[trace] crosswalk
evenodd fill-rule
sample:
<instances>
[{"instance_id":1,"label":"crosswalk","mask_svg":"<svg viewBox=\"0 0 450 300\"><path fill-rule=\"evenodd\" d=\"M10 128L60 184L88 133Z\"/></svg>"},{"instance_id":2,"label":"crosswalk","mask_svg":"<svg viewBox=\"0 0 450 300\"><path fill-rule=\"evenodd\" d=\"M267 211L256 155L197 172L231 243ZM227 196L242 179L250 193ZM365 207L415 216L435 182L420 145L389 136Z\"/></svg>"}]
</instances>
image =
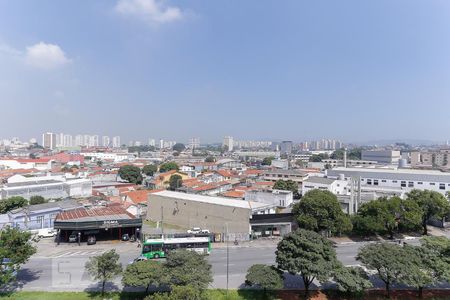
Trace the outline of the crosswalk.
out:
<instances>
[{"instance_id":1,"label":"crosswalk","mask_svg":"<svg viewBox=\"0 0 450 300\"><path fill-rule=\"evenodd\" d=\"M76 250L64 251L60 252L50 255L46 256L49 258L55 258L74 257L87 257L99 255L105 252L107 250L99 249L92 249L88 250L80 250L74 251Z\"/></svg>"}]
</instances>

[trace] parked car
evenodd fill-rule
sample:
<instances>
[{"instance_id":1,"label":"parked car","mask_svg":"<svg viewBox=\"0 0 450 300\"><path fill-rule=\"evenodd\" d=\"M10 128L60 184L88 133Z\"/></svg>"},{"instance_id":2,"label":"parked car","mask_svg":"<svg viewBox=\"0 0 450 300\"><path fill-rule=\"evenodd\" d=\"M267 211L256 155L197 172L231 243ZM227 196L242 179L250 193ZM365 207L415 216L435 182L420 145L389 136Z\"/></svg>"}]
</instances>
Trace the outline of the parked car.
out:
<instances>
[{"instance_id":1,"label":"parked car","mask_svg":"<svg viewBox=\"0 0 450 300\"><path fill-rule=\"evenodd\" d=\"M207 229L203 229L199 232L202 234L210 234L210 231Z\"/></svg>"},{"instance_id":2,"label":"parked car","mask_svg":"<svg viewBox=\"0 0 450 300\"><path fill-rule=\"evenodd\" d=\"M96 237L94 236L89 236L87 240L87 245L92 245L96 244Z\"/></svg>"},{"instance_id":3,"label":"parked car","mask_svg":"<svg viewBox=\"0 0 450 300\"><path fill-rule=\"evenodd\" d=\"M193 227L192 229L187 230L187 233L192 234L197 234L201 232L201 228L197 227Z\"/></svg>"},{"instance_id":4,"label":"parked car","mask_svg":"<svg viewBox=\"0 0 450 300\"><path fill-rule=\"evenodd\" d=\"M148 259L148 258L142 255L136 258L132 261L128 264L130 264L141 261L147 261Z\"/></svg>"},{"instance_id":5,"label":"parked car","mask_svg":"<svg viewBox=\"0 0 450 300\"><path fill-rule=\"evenodd\" d=\"M77 235L75 234L71 234L69 237L69 243L73 243L77 242Z\"/></svg>"},{"instance_id":6,"label":"parked car","mask_svg":"<svg viewBox=\"0 0 450 300\"><path fill-rule=\"evenodd\" d=\"M40 238L51 237L55 237L57 235L57 231L53 229L49 228L45 229L39 229L37 236Z\"/></svg>"}]
</instances>

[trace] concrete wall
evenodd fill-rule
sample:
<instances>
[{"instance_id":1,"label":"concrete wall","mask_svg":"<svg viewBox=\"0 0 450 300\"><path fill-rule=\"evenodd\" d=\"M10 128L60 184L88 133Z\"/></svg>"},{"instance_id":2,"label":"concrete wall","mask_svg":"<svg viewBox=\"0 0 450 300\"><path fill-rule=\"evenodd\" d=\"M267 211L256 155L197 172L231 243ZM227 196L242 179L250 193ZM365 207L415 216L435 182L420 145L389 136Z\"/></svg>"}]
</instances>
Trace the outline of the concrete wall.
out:
<instances>
[{"instance_id":1,"label":"concrete wall","mask_svg":"<svg viewBox=\"0 0 450 300\"><path fill-rule=\"evenodd\" d=\"M161 206L163 210L164 223L172 224L186 228L199 227L203 229L207 229L215 233L221 233L225 232L225 227L228 222L228 232L248 237L250 233L250 226L249 222L250 214L250 209L233 207L174 198L151 194L149 196L147 217L153 221L161 221Z\"/></svg>"}]
</instances>

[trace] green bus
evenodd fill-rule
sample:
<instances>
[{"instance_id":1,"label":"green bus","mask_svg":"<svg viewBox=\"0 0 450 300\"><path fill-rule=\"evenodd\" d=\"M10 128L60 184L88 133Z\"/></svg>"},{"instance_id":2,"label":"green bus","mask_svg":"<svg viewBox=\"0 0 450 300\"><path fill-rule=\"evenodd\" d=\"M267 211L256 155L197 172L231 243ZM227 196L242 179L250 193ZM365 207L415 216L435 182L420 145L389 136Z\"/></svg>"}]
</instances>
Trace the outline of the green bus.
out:
<instances>
[{"instance_id":1,"label":"green bus","mask_svg":"<svg viewBox=\"0 0 450 300\"><path fill-rule=\"evenodd\" d=\"M156 258L154 259L166 257L167 253L172 250L180 249L184 249L196 252L200 254L209 255L211 250L211 243L209 237L181 237L177 238L151 239L147 239L143 244L142 251L142 255L149 259Z\"/></svg>"}]
</instances>

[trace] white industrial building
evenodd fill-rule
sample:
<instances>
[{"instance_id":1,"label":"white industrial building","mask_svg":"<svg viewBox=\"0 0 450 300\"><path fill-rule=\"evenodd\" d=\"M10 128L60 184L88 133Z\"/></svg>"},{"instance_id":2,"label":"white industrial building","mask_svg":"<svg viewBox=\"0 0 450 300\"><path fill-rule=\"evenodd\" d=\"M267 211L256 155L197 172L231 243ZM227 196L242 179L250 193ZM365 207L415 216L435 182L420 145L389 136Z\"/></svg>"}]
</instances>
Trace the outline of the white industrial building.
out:
<instances>
[{"instance_id":1,"label":"white industrial building","mask_svg":"<svg viewBox=\"0 0 450 300\"><path fill-rule=\"evenodd\" d=\"M400 151L390 150L363 150L361 153L361 159L367 161L375 161L381 164L398 164L398 162L401 158L401 156Z\"/></svg>"},{"instance_id":2,"label":"white industrial building","mask_svg":"<svg viewBox=\"0 0 450 300\"><path fill-rule=\"evenodd\" d=\"M303 195L309 191L314 189L327 190L336 195L346 195L350 192L349 181L345 180L341 180L333 178L327 178L315 176L310 176L309 178L303 181L302 192Z\"/></svg>"},{"instance_id":3,"label":"white industrial building","mask_svg":"<svg viewBox=\"0 0 450 300\"><path fill-rule=\"evenodd\" d=\"M290 206L293 202L293 195L292 191L278 190L250 190L245 192L245 200L248 201L269 204L273 206L285 208Z\"/></svg>"},{"instance_id":4,"label":"white industrial building","mask_svg":"<svg viewBox=\"0 0 450 300\"><path fill-rule=\"evenodd\" d=\"M339 167L330 170L326 170L327 177L339 178L342 173L346 180L357 179L360 181L362 190L371 191L387 191L396 192L403 194L409 192L414 189L436 191L445 194L450 191L450 173L445 173L440 171L432 170L401 169L391 168L344 168Z\"/></svg>"}]
</instances>

